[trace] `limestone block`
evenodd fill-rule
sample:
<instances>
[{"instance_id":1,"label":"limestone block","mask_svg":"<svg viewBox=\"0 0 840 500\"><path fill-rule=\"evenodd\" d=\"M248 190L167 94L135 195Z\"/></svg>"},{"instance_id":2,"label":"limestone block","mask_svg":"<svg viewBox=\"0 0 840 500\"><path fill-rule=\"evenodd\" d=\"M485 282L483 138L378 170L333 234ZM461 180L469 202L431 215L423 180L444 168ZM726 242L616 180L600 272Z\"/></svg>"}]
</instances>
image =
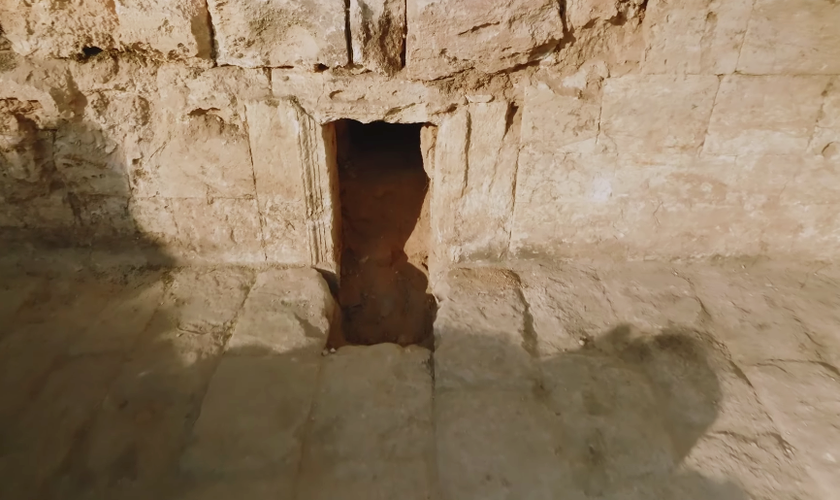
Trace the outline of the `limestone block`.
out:
<instances>
[{"instance_id":1,"label":"limestone block","mask_svg":"<svg viewBox=\"0 0 840 500\"><path fill-rule=\"evenodd\" d=\"M117 142L96 127L73 121L64 125L57 130L55 138L55 166L67 186L80 193L104 195L120 195L125 196L129 194L128 176L123 158Z\"/></svg>"},{"instance_id":2,"label":"limestone block","mask_svg":"<svg viewBox=\"0 0 840 500\"><path fill-rule=\"evenodd\" d=\"M798 455L787 442L787 436L780 440L778 432L773 431L753 438L746 439L742 436L728 433L712 433L700 439L685 461L684 467L702 474L711 484L736 484L739 491L732 497L745 496L756 498L780 496L791 498L821 498L818 490ZM730 496L710 492L707 496L720 498Z\"/></svg>"},{"instance_id":3,"label":"limestone block","mask_svg":"<svg viewBox=\"0 0 840 500\"><path fill-rule=\"evenodd\" d=\"M170 199L169 204L177 230L178 249L171 249L184 259L207 262L254 263L265 261L259 215L256 201L252 199L229 199L221 198L210 200L190 198Z\"/></svg>"},{"instance_id":4,"label":"limestone block","mask_svg":"<svg viewBox=\"0 0 840 500\"><path fill-rule=\"evenodd\" d=\"M129 352L157 310L163 298L164 286L159 273L147 273L133 278L111 299L111 303L90 321L89 326L78 335L69 346L68 353L72 356L98 354L107 354L112 357Z\"/></svg>"},{"instance_id":5,"label":"limestone block","mask_svg":"<svg viewBox=\"0 0 840 500\"><path fill-rule=\"evenodd\" d=\"M15 52L22 55L31 55L45 58L52 57L73 57L81 54L85 47L97 47L101 49L116 48L119 20L114 9L105 7L99 0L83 0L76 2L67 2L60 0L45 0L34 2L23 0L8 0L0 4L0 16L3 20L3 30L10 41Z\"/></svg>"},{"instance_id":6,"label":"limestone block","mask_svg":"<svg viewBox=\"0 0 840 500\"><path fill-rule=\"evenodd\" d=\"M471 499L490 499L519 498L540 499L561 498L580 499L585 497L575 487L573 472L556 451L562 449L565 454L567 442L556 417L531 390L517 391L486 390L482 391L441 391L436 388L435 399L435 430L437 447L440 489L444 498Z\"/></svg>"},{"instance_id":7,"label":"limestone block","mask_svg":"<svg viewBox=\"0 0 840 500\"><path fill-rule=\"evenodd\" d=\"M754 364L776 359L785 359L803 362L818 359L817 347L810 339L808 334L790 311L779 306L783 298L768 285L767 281L753 277L740 269L734 272L728 269L688 269L684 275L695 285L696 292L714 325L710 332L714 337L725 344L735 363Z\"/></svg>"},{"instance_id":8,"label":"limestone block","mask_svg":"<svg viewBox=\"0 0 840 500\"><path fill-rule=\"evenodd\" d=\"M11 67L7 68L0 64L0 99L14 99L24 102L36 103L43 110L38 114L43 117L38 121L39 125L45 128L56 128L61 119L71 118L77 112L76 105L79 101L79 96L67 70L67 65L65 61L50 60L40 60L35 63L20 58Z\"/></svg>"},{"instance_id":9,"label":"limestone block","mask_svg":"<svg viewBox=\"0 0 840 500\"><path fill-rule=\"evenodd\" d=\"M357 120L366 123L378 120L384 120L390 123L415 123L438 122L436 115L449 113L455 98L438 87L396 77L389 77L373 72L353 76L337 75L330 72L312 74L286 70L276 69L272 71L272 93L279 98L294 96L305 110L323 124L344 118Z\"/></svg>"},{"instance_id":10,"label":"limestone block","mask_svg":"<svg viewBox=\"0 0 840 500\"><path fill-rule=\"evenodd\" d=\"M291 100L249 102L246 105L256 188L266 233L266 248L274 262L316 266L335 271L337 264L336 248L338 226L334 209L337 205L337 179L335 135L333 127L320 125ZM303 232L305 238L295 238Z\"/></svg>"},{"instance_id":11,"label":"limestone block","mask_svg":"<svg viewBox=\"0 0 840 500\"><path fill-rule=\"evenodd\" d=\"M227 122L212 111L195 111L181 120L171 122L163 119L156 125L164 130L156 130L154 138L145 148L143 159L132 164L130 174L133 191L136 196L147 197L159 196L169 198L209 198L213 197L240 198L254 195L254 182L247 134L241 124Z\"/></svg>"},{"instance_id":12,"label":"limestone block","mask_svg":"<svg viewBox=\"0 0 840 500\"><path fill-rule=\"evenodd\" d=\"M840 33L837 28L840 23L840 4L817 0L757 0L755 5L739 60L738 71L747 74L820 74L827 75L840 73Z\"/></svg>"},{"instance_id":13,"label":"limestone block","mask_svg":"<svg viewBox=\"0 0 840 500\"><path fill-rule=\"evenodd\" d=\"M829 160L836 161L840 160L840 78L835 77L824 93L824 101L809 147L809 153L820 155Z\"/></svg>"},{"instance_id":14,"label":"limestone block","mask_svg":"<svg viewBox=\"0 0 840 500\"><path fill-rule=\"evenodd\" d=\"M0 176L0 196L11 200L24 200L38 196L46 195L50 189L49 178L54 176L54 134L50 131L40 130L44 121L43 109L37 101L23 101L16 99L0 100L0 164L2 164L2 176Z\"/></svg>"},{"instance_id":15,"label":"limestone block","mask_svg":"<svg viewBox=\"0 0 840 500\"><path fill-rule=\"evenodd\" d=\"M752 0L732 0L721 2L710 2L703 0L678 1L670 0L654 0L648 4L643 24L646 43L646 48L641 70L645 73L664 73L718 75L730 74L735 71L753 4Z\"/></svg>"},{"instance_id":16,"label":"limestone block","mask_svg":"<svg viewBox=\"0 0 840 500\"><path fill-rule=\"evenodd\" d=\"M124 496L144 497L153 496L154 486L170 477L187 442L187 422L193 420L200 411L200 403L206 392L208 383L221 355L221 331L210 330L203 334L188 330L188 323L179 322L176 302L168 297L147 328L129 360L114 379L95 419L89 423L91 431L87 445L69 468L77 483L82 477L92 478L82 483L86 493L111 498ZM199 313L198 306L191 314L209 319L206 325L225 318L224 313L230 311L229 302L235 302L234 312L240 306L244 293L235 288L235 280L221 279L221 288L206 280L197 280L188 296L195 292L204 292L193 304L206 299L210 306ZM113 464L126 455L132 457L132 467L114 469ZM178 327L173 324L170 313L175 314ZM214 294L216 300L207 300ZM230 290L223 288L233 285Z\"/></svg>"},{"instance_id":17,"label":"limestone block","mask_svg":"<svg viewBox=\"0 0 840 500\"><path fill-rule=\"evenodd\" d=\"M202 269L184 269L173 273L163 304L157 314L157 320L167 319L170 327L185 333L210 337L218 342L233 325L237 313L240 309L253 283L253 277L250 271L242 269ZM162 340L145 338L145 342L156 342Z\"/></svg>"},{"instance_id":18,"label":"limestone block","mask_svg":"<svg viewBox=\"0 0 840 500\"><path fill-rule=\"evenodd\" d=\"M246 353L280 354L287 353L294 355L302 354L306 351L317 355L326 343L335 309L335 303L326 283L319 273L312 268L301 269L264 271L258 275L245 303L227 346L227 353L235 355Z\"/></svg>"},{"instance_id":19,"label":"limestone block","mask_svg":"<svg viewBox=\"0 0 840 500\"><path fill-rule=\"evenodd\" d=\"M302 219L307 209L306 204L301 200L297 202L287 202L285 198L281 196L262 195L259 199L259 210L263 228L264 242L267 262L276 264L297 265L309 265L311 257L309 244L312 234L307 223Z\"/></svg>"},{"instance_id":20,"label":"limestone block","mask_svg":"<svg viewBox=\"0 0 840 500\"><path fill-rule=\"evenodd\" d=\"M432 409L432 377L429 369L431 352L413 345L404 349L392 343L364 347L346 346L326 358L322 366L321 381L311 418L307 443L300 466L298 498L309 500L337 498L355 499L386 498L401 498L420 500L430 498L436 486L431 481L434 476L434 433Z\"/></svg>"},{"instance_id":21,"label":"limestone block","mask_svg":"<svg viewBox=\"0 0 840 500\"><path fill-rule=\"evenodd\" d=\"M550 52L563 36L562 21L557 3L549 0L501 0L461 2L453 2L449 0L410 0L407 4L407 22L410 27L406 43L406 68L413 79L434 80L471 68L487 73L499 72L536 59Z\"/></svg>"},{"instance_id":22,"label":"limestone block","mask_svg":"<svg viewBox=\"0 0 840 500\"><path fill-rule=\"evenodd\" d=\"M232 66L221 66L207 69L195 75L186 75L175 84L187 87L187 93L183 109L185 113L200 113L204 111L211 112L229 123L240 123L245 121L245 114L244 103L250 100L263 99L269 97L271 91L270 87L269 70L265 69L249 69Z\"/></svg>"},{"instance_id":23,"label":"limestone block","mask_svg":"<svg viewBox=\"0 0 840 500\"><path fill-rule=\"evenodd\" d=\"M82 243L90 241L121 239L127 237L133 237L136 232L136 227L128 209L128 197L123 196L82 195L74 197L72 203L78 222L79 232L76 243Z\"/></svg>"},{"instance_id":24,"label":"limestone block","mask_svg":"<svg viewBox=\"0 0 840 500\"><path fill-rule=\"evenodd\" d=\"M537 350L541 357L556 355L569 351L576 351L592 339L605 334L615 327L618 323L603 292L598 276L593 269L582 265L562 264L543 265L526 261L517 263L515 270L521 279L523 297L528 304L537 341Z\"/></svg>"},{"instance_id":25,"label":"limestone block","mask_svg":"<svg viewBox=\"0 0 840 500\"><path fill-rule=\"evenodd\" d=\"M653 154L697 151L703 144L704 138L719 82L716 76L690 76L682 77L660 76L632 76L606 79L604 91L600 141L612 141L619 153L642 153Z\"/></svg>"},{"instance_id":26,"label":"limestone block","mask_svg":"<svg viewBox=\"0 0 840 500\"><path fill-rule=\"evenodd\" d=\"M101 355L72 359L60 364L46 379L12 429L6 428L4 434L4 456L0 464L0 472L9 479L0 487L0 493L7 497L17 497L26 496L26 492L43 486L60 468L72 449L79 433L94 415L119 369L120 359L111 356Z\"/></svg>"},{"instance_id":27,"label":"limestone block","mask_svg":"<svg viewBox=\"0 0 840 500\"><path fill-rule=\"evenodd\" d=\"M840 431L836 425L837 414L840 410L840 402L836 369L815 363L801 363L778 361L767 365L744 369L746 374L786 438L804 460L810 474L825 495L832 495L840 485L840 479L837 474L837 450L840 445Z\"/></svg>"},{"instance_id":28,"label":"limestone block","mask_svg":"<svg viewBox=\"0 0 840 500\"><path fill-rule=\"evenodd\" d=\"M17 200L4 200L4 209L11 213L11 223L7 226L23 227L46 236L52 233L59 239L69 234L75 227L78 221L66 192L60 191L55 191L51 193L28 199L24 202Z\"/></svg>"},{"instance_id":29,"label":"limestone block","mask_svg":"<svg viewBox=\"0 0 840 500\"><path fill-rule=\"evenodd\" d=\"M144 198L134 196L129 201L128 209L131 217L134 221L138 233L149 242L160 245L164 249L177 247L178 231L172 209L172 203L170 199L162 198Z\"/></svg>"},{"instance_id":30,"label":"limestone block","mask_svg":"<svg viewBox=\"0 0 840 500\"><path fill-rule=\"evenodd\" d=\"M347 65L349 57L345 31L345 7L341 0L322 1L318 0L251 0L233 3L217 0L209 0L208 7L213 21L218 63L254 68L262 66L303 66L311 68L320 64L330 68Z\"/></svg>"},{"instance_id":31,"label":"limestone block","mask_svg":"<svg viewBox=\"0 0 840 500\"><path fill-rule=\"evenodd\" d=\"M467 108L444 122L436 139L432 196L430 203L433 233L437 246L436 267L470 258L479 259L497 259L506 251L509 220L513 206L513 188L519 139L518 117L510 116L512 112L507 102L472 103Z\"/></svg>"},{"instance_id":32,"label":"limestone block","mask_svg":"<svg viewBox=\"0 0 840 500\"><path fill-rule=\"evenodd\" d=\"M700 302L695 296L691 284L685 279L677 275L673 269L666 265L647 263L629 271L622 270L600 273L605 295L610 303L619 323L629 325L649 334L669 329L678 330L688 330L702 328L703 312Z\"/></svg>"},{"instance_id":33,"label":"limestone block","mask_svg":"<svg viewBox=\"0 0 840 500\"><path fill-rule=\"evenodd\" d=\"M219 490L226 484L238 481L253 483L260 481L281 493L293 491L298 470L302 444L315 390L319 369L317 359L292 357L291 353L281 356L260 355L258 350L223 357L211 380L188 446L180 461L181 472L189 478L192 485L189 490Z\"/></svg>"},{"instance_id":34,"label":"limestone block","mask_svg":"<svg viewBox=\"0 0 840 500\"><path fill-rule=\"evenodd\" d=\"M550 86L544 83L525 87L525 98L522 117L522 132L521 143L524 154L532 155L536 152L564 153L569 152L590 152L595 150L601 110L600 99L590 99L573 94L570 88L566 95L555 92Z\"/></svg>"},{"instance_id":35,"label":"limestone block","mask_svg":"<svg viewBox=\"0 0 840 500\"><path fill-rule=\"evenodd\" d=\"M387 74L391 74L400 70L402 66L402 58L405 41L405 0L350 0L349 7L349 15L353 63L371 70Z\"/></svg>"},{"instance_id":36,"label":"limestone block","mask_svg":"<svg viewBox=\"0 0 840 500\"><path fill-rule=\"evenodd\" d=\"M710 121L704 152L710 154L751 155L760 154L803 154L806 150L823 102L821 95L829 84L829 78L820 76L751 76L734 75L723 78Z\"/></svg>"},{"instance_id":37,"label":"limestone block","mask_svg":"<svg viewBox=\"0 0 840 500\"><path fill-rule=\"evenodd\" d=\"M435 294L441 300L433 327L435 339L435 379L437 388L452 389L479 388L527 388L532 386L535 366L531 356L536 353L536 339L525 320L526 306L520 295L518 276L510 271L490 268L453 269L435 285Z\"/></svg>"},{"instance_id":38,"label":"limestone block","mask_svg":"<svg viewBox=\"0 0 840 500\"><path fill-rule=\"evenodd\" d=\"M675 384L681 389L690 391L692 398L674 398L661 382L647 375L666 376L663 365L645 368L633 362L633 354L655 357L659 354L656 344L627 342L625 346L605 338L607 354L596 355L584 349L577 352L551 358L543 362L541 388L547 409L555 416L554 433L562 437L564 444L560 458L571 476L567 481L567 485L593 496L612 497L606 493L621 484L667 472L678 459L683 447L677 438L689 439L702 433L715 414L703 385L713 385L713 379L704 366L693 359L684 359L683 375L696 375ZM693 415L693 422L672 411L679 401L692 409L685 412ZM590 467L585 456L599 456L598 467ZM673 422L679 433L669 433L668 425Z\"/></svg>"},{"instance_id":39,"label":"limestone block","mask_svg":"<svg viewBox=\"0 0 840 500\"><path fill-rule=\"evenodd\" d=\"M133 50L148 49L161 53L172 60L187 57L211 58L212 49L211 26L206 4L203 0L115 0L114 8L119 21L119 45L129 47Z\"/></svg>"}]
</instances>

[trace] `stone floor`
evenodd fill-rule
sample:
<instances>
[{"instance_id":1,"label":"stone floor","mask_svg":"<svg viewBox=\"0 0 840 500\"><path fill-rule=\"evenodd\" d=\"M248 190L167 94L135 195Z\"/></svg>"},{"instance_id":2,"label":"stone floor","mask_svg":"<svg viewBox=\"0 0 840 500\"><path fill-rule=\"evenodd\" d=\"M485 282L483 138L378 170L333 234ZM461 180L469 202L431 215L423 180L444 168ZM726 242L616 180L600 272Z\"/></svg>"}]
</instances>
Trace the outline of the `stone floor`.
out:
<instances>
[{"instance_id":1,"label":"stone floor","mask_svg":"<svg viewBox=\"0 0 840 500\"><path fill-rule=\"evenodd\" d=\"M387 344L321 352L336 307L325 284L315 271L231 268L90 271L68 265L58 270L5 266L0 277L0 499L449 499L831 499L840 487L840 269L816 264L718 261L686 264L571 265L518 262L501 269L456 269L435 284L440 306L435 324L436 352Z\"/></svg>"}]
</instances>

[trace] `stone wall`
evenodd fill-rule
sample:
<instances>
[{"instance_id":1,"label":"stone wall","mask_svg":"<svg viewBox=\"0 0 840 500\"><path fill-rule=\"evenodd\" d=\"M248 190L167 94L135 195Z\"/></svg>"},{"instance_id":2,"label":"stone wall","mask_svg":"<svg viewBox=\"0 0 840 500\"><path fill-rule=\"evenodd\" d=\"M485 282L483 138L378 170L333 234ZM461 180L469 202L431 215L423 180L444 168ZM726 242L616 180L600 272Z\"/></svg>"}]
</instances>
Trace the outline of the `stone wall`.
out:
<instances>
[{"instance_id":1,"label":"stone wall","mask_svg":"<svg viewBox=\"0 0 840 500\"><path fill-rule=\"evenodd\" d=\"M433 251L437 264L536 255L559 257L665 258L761 254L813 259L836 257L840 232L840 4L824 0L485 0L176 0L0 0L0 230L5 237L45 240L60 245L149 245L180 261L301 264L334 269L338 241L333 122L342 118L430 124L423 132L424 156L432 183Z\"/></svg>"}]
</instances>

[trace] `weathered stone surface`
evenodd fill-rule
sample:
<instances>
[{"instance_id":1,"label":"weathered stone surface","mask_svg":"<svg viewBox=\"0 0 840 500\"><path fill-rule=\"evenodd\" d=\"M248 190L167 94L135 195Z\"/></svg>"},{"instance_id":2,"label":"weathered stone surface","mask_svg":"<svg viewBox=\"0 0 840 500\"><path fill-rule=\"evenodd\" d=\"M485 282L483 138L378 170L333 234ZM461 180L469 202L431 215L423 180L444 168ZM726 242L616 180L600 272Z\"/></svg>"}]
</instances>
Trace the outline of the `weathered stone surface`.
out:
<instances>
[{"instance_id":1,"label":"weathered stone surface","mask_svg":"<svg viewBox=\"0 0 840 500\"><path fill-rule=\"evenodd\" d=\"M389 77L372 72L349 76L327 72L314 74L280 69L274 69L271 80L273 93L278 98L294 97L306 111L320 123L326 123L344 118L367 123L378 120L384 120L390 123L437 123L441 116L451 111L453 106L463 96L450 94L446 89L396 77Z\"/></svg>"},{"instance_id":2,"label":"weathered stone surface","mask_svg":"<svg viewBox=\"0 0 840 500\"><path fill-rule=\"evenodd\" d=\"M532 386L535 367L532 355L536 354L536 339L530 325L526 320L526 306L520 295L518 277L510 271L490 268L453 269L434 287L440 303L434 324L435 346L435 384L438 389L460 389L485 387L522 389Z\"/></svg>"},{"instance_id":3,"label":"weathered stone surface","mask_svg":"<svg viewBox=\"0 0 840 500\"><path fill-rule=\"evenodd\" d=\"M199 0L115 0L114 8L119 21L119 41L122 46L137 50L150 49L173 59L188 57L210 58L212 49L211 28L206 2Z\"/></svg>"},{"instance_id":4,"label":"weathered stone surface","mask_svg":"<svg viewBox=\"0 0 840 500\"><path fill-rule=\"evenodd\" d=\"M406 5L404 0L350 0L349 7L349 24L351 35L352 53L353 63L374 71L389 74L399 71L402 67L403 48L405 44L406 18Z\"/></svg>"},{"instance_id":5,"label":"weathered stone surface","mask_svg":"<svg viewBox=\"0 0 840 500\"><path fill-rule=\"evenodd\" d=\"M807 469L797 458L797 454L784 439L774 432L754 437L725 433L717 433L704 436L686 459L683 468L703 473L711 481L737 483L743 491L740 495L748 495L754 498L821 498L809 477Z\"/></svg>"},{"instance_id":6,"label":"weathered stone surface","mask_svg":"<svg viewBox=\"0 0 840 500\"><path fill-rule=\"evenodd\" d=\"M595 150L600 122L601 107L598 99L577 95L576 88L572 87L563 88L564 93L556 93L548 84L540 82L536 85L526 87L522 115L521 147L524 158L520 157L520 163L526 163L544 153L559 154L570 152L590 152Z\"/></svg>"},{"instance_id":7,"label":"weathered stone surface","mask_svg":"<svg viewBox=\"0 0 840 500\"><path fill-rule=\"evenodd\" d=\"M4 426L2 437L4 445L0 465L0 473L5 479L0 486L0 495L11 498L25 498L48 481L60 468L75 444L78 435L97 410L119 368L121 360L113 356L99 355L69 360L50 373L44 385L12 426Z\"/></svg>"},{"instance_id":8,"label":"weathered stone surface","mask_svg":"<svg viewBox=\"0 0 840 500\"><path fill-rule=\"evenodd\" d=\"M175 470L180 453L186 443L188 426L198 415L202 396L221 355L224 338L240 309L251 283L251 272L241 269L186 269L173 275L166 295L160 307L136 344L132 355L116 377L98 415L91 424L91 438L67 473L71 479L71 483L102 496L136 495L141 497L159 494L156 488ZM80 478L91 474L96 480L78 483Z\"/></svg>"},{"instance_id":9,"label":"weathered stone surface","mask_svg":"<svg viewBox=\"0 0 840 500\"><path fill-rule=\"evenodd\" d=\"M430 206L437 261L434 265L440 266L469 259L498 259L505 253L508 244L509 222L513 206L513 191L518 145L518 119L510 117L511 107L507 102L475 103L442 125L435 148L433 187Z\"/></svg>"},{"instance_id":10,"label":"weathered stone surface","mask_svg":"<svg viewBox=\"0 0 840 500\"><path fill-rule=\"evenodd\" d=\"M325 359L320 388L316 397L307 447L301 463L298 498L309 500L343 497L348 499L391 498L427 499L435 489L432 456L434 445L432 418L432 376L430 372L430 351L414 346L403 348L392 343L363 347L344 347Z\"/></svg>"},{"instance_id":11,"label":"weathered stone surface","mask_svg":"<svg viewBox=\"0 0 840 500\"><path fill-rule=\"evenodd\" d=\"M701 303L695 295L690 282L679 276L673 268L654 263L646 264L630 272L617 271L600 273L600 280L604 288L604 293L619 324L626 324L650 333L666 329L700 329L704 315Z\"/></svg>"},{"instance_id":12,"label":"weathered stone surface","mask_svg":"<svg viewBox=\"0 0 840 500\"><path fill-rule=\"evenodd\" d=\"M293 492L299 465L302 441L316 388L318 354L308 358L295 356L292 351L280 356L265 355L258 349L240 351L230 351L224 356L211 381L188 446L180 462L180 470L190 484L189 490L219 490L226 484L259 480L277 491Z\"/></svg>"},{"instance_id":13,"label":"weathered stone surface","mask_svg":"<svg viewBox=\"0 0 840 500\"><path fill-rule=\"evenodd\" d=\"M642 0L635 0L615 2L607 0L570 0L565 4L566 20L573 29L584 29L589 28L598 23L622 23L639 16L644 9Z\"/></svg>"},{"instance_id":14,"label":"weathered stone surface","mask_svg":"<svg viewBox=\"0 0 840 500\"><path fill-rule=\"evenodd\" d=\"M174 274L168 287L164 307L158 312L158 316L162 315L167 316L174 314L172 326L183 332L219 338L232 326L234 319L250 289L253 278L251 272L241 269L201 270L186 269ZM166 309L178 305L175 312Z\"/></svg>"},{"instance_id":15,"label":"weathered stone surface","mask_svg":"<svg viewBox=\"0 0 840 500\"><path fill-rule=\"evenodd\" d=\"M715 76L676 77L664 76L626 76L619 78L609 78L605 82L599 142L614 143L619 154L634 153L659 154L663 153L696 152L703 144L719 81Z\"/></svg>"},{"instance_id":16,"label":"weathered stone surface","mask_svg":"<svg viewBox=\"0 0 840 500\"><path fill-rule=\"evenodd\" d=\"M130 280L114 298L112 304L91 320L91 324L71 344L68 351L70 355L109 354L115 357L128 353L148 324L163 299L164 286L158 273L150 273Z\"/></svg>"},{"instance_id":17,"label":"weathered stone surface","mask_svg":"<svg viewBox=\"0 0 840 500\"><path fill-rule=\"evenodd\" d=\"M748 76L734 75L723 78L715 103L704 148L704 153L741 155L766 153L773 154L803 154L806 150L822 104L821 96L829 82L829 78L820 76Z\"/></svg>"},{"instance_id":18,"label":"weathered stone surface","mask_svg":"<svg viewBox=\"0 0 840 500\"><path fill-rule=\"evenodd\" d=\"M530 390L514 391L452 391L440 392L436 387L435 404L436 436L440 489L445 498L472 499L526 498L546 500L560 496L564 498L584 498L571 484L573 472L555 453L564 443L562 430L558 428L556 416Z\"/></svg>"},{"instance_id":19,"label":"weathered stone surface","mask_svg":"<svg viewBox=\"0 0 840 500\"><path fill-rule=\"evenodd\" d=\"M840 486L840 479L837 474L837 450L840 445L840 430L834 422L840 409L837 369L814 363L779 362L746 369L746 373L775 421L783 432L783 436L794 447L797 455L803 459L809 473L825 495L832 495Z\"/></svg>"},{"instance_id":20,"label":"weathered stone surface","mask_svg":"<svg viewBox=\"0 0 840 500\"><path fill-rule=\"evenodd\" d=\"M562 22L557 4L547 0L540 0L536 3L525 0L493 0L489 2L463 2L456 6L444 0L410 0L407 4L407 22L409 27L407 40L406 69L414 79L434 80L471 68L487 73L499 72L533 60L550 52L563 36Z\"/></svg>"},{"instance_id":21,"label":"weathered stone surface","mask_svg":"<svg viewBox=\"0 0 840 500\"><path fill-rule=\"evenodd\" d=\"M739 60L738 71L747 74L836 74L840 72L840 35L836 28L840 21L840 6L832 2L824 2L817 0L757 0L755 5Z\"/></svg>"},{"instance_id":22,"label":"weathered stone surface","mask_svg":"<svg viewBox=\"0 0 840 500\"><path fill-rule=\"evenodd\" d=\"M247 105L249 130L253 131L250 137L256 189L264 226L270 229L265 235L266 254L270 262L316 266L323 269L336 271L338 226L335 208L338 204L335 133L332 127L320 125L293 101L284 99L270 102L254 102ZM291 207L306 208L295 213L285 213ZM296 240L297 234L305 237Z\"/></svg>"},{"instance_id":23,"label":"weathered stone surface","mask_svg":"<svg viewBox=\"0 0 840 500\"><path fill-rule=\"evenodd\" d=\"M228 354L268 353L277 354L289 353L293 355L302 351L318 353L326 343L336 306L327 284L318 272L313 269L294 269L290 270L271 270L260 273L244 304L231 338L227 345Z\"/></svg>"},{"instance_id":24,"label":"weathered stone surface","mask_svg":"<svg viewBox=\"0 0 840 500\"><path fill-rule=\"evenodd\" d=\"M261 229L256 200L250 199L230 199L224 198L210 199L181 198L168 200L172 218L177 229L177 246L172 249L173 253L186 260L210 262L252 263L265 262L265 252L263 248Z\"/></svg>"},{"instance_id":25,"label":"weathered stone surface","mask_svg":"<svg viewBox=\"0 0 840 500\"><path fill-rule=\"evenodd\" d=\"M34 55L42 57L71 57L81 54L85 47L111 48L115 46L119 20L114 8L103 8L101 2L94 0L84 0L72 3L51 0L32 2L21 0L9 0L0 4L0 15L3 19L3 30L10 41L15 52L24 55Z\"/></svg>"},{"instance_id":26,"label":"weathered stone surface","mask_svg":"<svg viewBox=\"0 0 840 500\"><path fill-rule=\"evenodd\" d=\"M545 357L579 349L590 340L608 332L618 324L605 294L599 277L593 269L581 266L569 265L528 263L516 268L522 282L522 294L529 307L528 311L531 316L539 355Z\"/></svg>"},{"instance_id":27,"label":"weathered stone surface","mask_svg":"<svg viewBox=\"0 0 840 500\"><path fill-rule=\"evenodd\" d=\"M840 78L835 77L824 93L824 100L809 147L809 152L816 154L835 162L840 160Z\"/></svg>"},{"instance_id":28,"label":"weathered stone surface","mask_svg":"<svg viewBox=\"0 0 840 500\"><path fill-rule=\"evenodd\" d=\"M132 164L130 175L134 195L140 197L191 198L241 198L254 196L254 180L247 134L240 124L228 122L211 111L197 111L173 123L159 123L167 128L166 134L159 134L147 148L150 154L141 161Z\"/></svg>"},{"instance_id":29,"label":"weathered stone surface","mask_svg":"<svg viewBox=\"0 0 840 500\"><path fill-rule=\"evenodd\" d=\"M270 1L249 0L245 2L231 3L220 0L210 0L208 4L214 27L218 63L252 68L259 67L299 66L312 67L320 64L329 67L345 66L348 62L349 57L345 34L345 5L339 0L320 1L316 0Z\"/></svg>"},{"instance_id":30,"label":"weathered stone surface","mask_svg":"<svg viewBox=\"0 0 840 500\"><path fill-rule=\"evenodd\" d=\"M752 0L734 0L723 2L710 2L703 0L693 0L678 2L671 0L653 0L647 6L644 25L646 46L642 72L647 73L670 73L700 75L717 75L730 74L735 71L753 5Z\"/></svg>"},{"instance_id":31,"label":"weathered stone surface","mask_svg":"<svg viewBox=\"0 0 840 500\"><path fill-rule=\"evenodd\" d=\"M816 347L794 315L780 306L782 298L767 286L770 281L760 277L752 278L742 271L737 274L725 269L704 268L697 271L689 271L685 276L696 286L697 294L707 312L715 322L715 328L709 332L726 344L734 360L745 363L757 363L769 360L792 360L803 361L816 359Z\"/></svg>"}]
</instances>

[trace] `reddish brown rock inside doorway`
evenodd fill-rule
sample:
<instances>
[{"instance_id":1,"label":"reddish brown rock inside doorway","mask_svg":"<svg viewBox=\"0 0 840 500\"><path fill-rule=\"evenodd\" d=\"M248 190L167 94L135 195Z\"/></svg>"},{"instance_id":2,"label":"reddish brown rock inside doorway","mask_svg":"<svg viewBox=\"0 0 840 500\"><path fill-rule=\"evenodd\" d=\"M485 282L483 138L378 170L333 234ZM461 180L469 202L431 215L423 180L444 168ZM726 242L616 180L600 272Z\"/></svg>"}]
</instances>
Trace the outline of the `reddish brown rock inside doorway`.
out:
<instances>
[{"instance_id":1,"label":"reddish brown rock inside doorway","mask_svg":"<svg viewBox=\"0 0 840 500\"><path fill-rule=\"evenodd\" d=\"M337 134L342 238L339 302L343 312L341 338L336 338L333 343L372 344L390 342L402 345L425 344L430 338L435 302L428 290L428 254L430 234L429 215L429 178L424 170L420 147L420 124L363 123L343 119L335 124Z\"/></svg>"}]
</instances>

